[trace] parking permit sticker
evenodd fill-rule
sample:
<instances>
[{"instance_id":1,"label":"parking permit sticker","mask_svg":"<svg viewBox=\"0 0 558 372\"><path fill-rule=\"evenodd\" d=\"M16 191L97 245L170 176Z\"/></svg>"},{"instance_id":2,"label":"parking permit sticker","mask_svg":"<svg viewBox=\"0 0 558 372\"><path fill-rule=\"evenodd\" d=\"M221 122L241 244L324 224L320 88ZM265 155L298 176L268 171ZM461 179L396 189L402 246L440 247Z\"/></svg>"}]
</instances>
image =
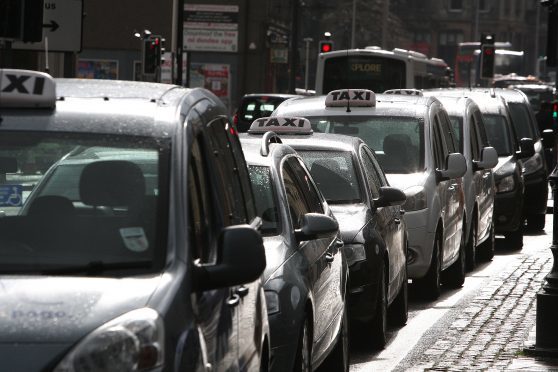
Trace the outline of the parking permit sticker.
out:
<instances>
[{"instance_id":1,"label":"parking permit sticker","mask_svg":"<svg viewBox=\"0 0 558 372\"><path fill-rule=\"evenodd\" d=\"M23 189L23 185L0 185L0 206L7 207L18 207L22 206L23 198L22 199Z\"/></svg>"},{"instance_id":2,"label":"parking permit sticker","mask_svg":"<svg viewBox=\"0 0 558 372\"><path fill-rule=\"evenodd\" d=\"M148 249L149 244L144 231L142 227L129 227L127 228L122 228L119 230L125 246L128 249L135 252L142 252Z\"/></svg>"}]
</instances>

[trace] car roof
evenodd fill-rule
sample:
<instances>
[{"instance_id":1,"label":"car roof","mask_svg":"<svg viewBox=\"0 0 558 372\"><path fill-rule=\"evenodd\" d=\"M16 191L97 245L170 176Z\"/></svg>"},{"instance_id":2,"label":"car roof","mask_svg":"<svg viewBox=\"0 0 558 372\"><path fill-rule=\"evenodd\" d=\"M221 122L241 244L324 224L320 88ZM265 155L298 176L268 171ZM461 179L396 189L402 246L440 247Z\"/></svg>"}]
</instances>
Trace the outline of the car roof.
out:
<instances>
[{"instance_id":1,"label":"car roof","mask_svg":"<svg viewBox=\"0 0 558 372\"><path fill-rule=\"evenodd\" d=\"M477 106L473 99L466 97L436 96L437 98L442 104L450 116L455 115L459 116L463 116L468 106L472 105Z\"/></svg>"},{"instance_id":2,"label":"car roof","mask_svg":"<svg viewBox=\"0 0 558 372\"><path fill-rule=\"evenodd\" d=\"M300 95L293 94L273 93L249 93L251 94L246 94L241 98L244 99L251 98L268 97L285 98L289 98L300 97Z\"/></svg>"},{"instance_id":3,"label":"car roof","mask_svg":"<svg viewBox=\"0 0 558 372\"><path fill-rule=\"evenodd\" d=\"M356 152L363 143L364 145L364 141L358 137L329 133L313 133L309 135L282 135L281 138L283 142L288 144L297 150L331 151L344 152Z\"/></svg>"},{"instance_id":4,"label":"car roof","mask_svg":"<svg viewBox=\"0 0 558 372\"><path fill-rule=\"evenodd\" d=\"M491 114L507 116L506 104L503 98L496 95L494 88L441 88L439 89L429 89L424 91L424 95L432 95L438 97L461 97L472 98L479 107L479 108L483 114Z\"/></svg>"},{"instance_id":5,"label":"car roof","mask_svg":"<svg viewBox=\"0 0 558 372\"><path fill-rule=\"evenodd\" d=\"M263 135L250 135L246 133L240 133L239 136L240 141L246 161L248 165L265 166L267 167L278 166L281 159L290 154L297 154L295 150L289 145L282 143L268 143L269 153L267 156L262 155Z\"/></svg>"},{"instance_id":6,"label":"car roof","mask_svg":"<svg viewBox=\"0 0 558 372\"><path fill-rule=\"evenodd\" d=\"M428 108L433 102L438 102L436 98L411 95L385 94L376 94L376 105L373 107L350 107L351 114L356 116L361 115L371 115L378 116L382 115L393 116L400 116L423 117L427 115ZM307 116L318 116L329 115L334 116L343 115L347 115L347 107L326 107L325 103L326 99L326 94L320 96L296 98L281 103L273 113L274 116L296 116L296 113L304 113L298 115Z\"/></svg>"},{"instance_id":7,"label":"car roof","mask_svg":"<svg viewBox=\"0 0 558 372\"><path fill-rule=\"evenodd\" d=\"M199 88L189 89L174 85L144 82L91 79L54 79L55 85L56 100L54 109L18 108L2 109L3 122L2 129L6 130L55 131L131 135L154 137L171 137L179 123L177 112L184 104L192 106L200 100L207 99L217 103L212 114L227 115L226 110L215 95L204 89Z\"/></svg>"}]
</instances>

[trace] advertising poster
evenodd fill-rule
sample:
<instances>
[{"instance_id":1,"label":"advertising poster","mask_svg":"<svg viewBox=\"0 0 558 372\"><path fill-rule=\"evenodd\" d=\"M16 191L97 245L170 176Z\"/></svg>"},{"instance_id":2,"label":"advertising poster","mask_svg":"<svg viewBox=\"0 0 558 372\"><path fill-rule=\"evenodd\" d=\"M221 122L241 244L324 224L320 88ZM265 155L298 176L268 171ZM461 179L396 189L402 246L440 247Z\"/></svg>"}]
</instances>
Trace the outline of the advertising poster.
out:
<instances>
[{"instance_id":1,"label":"advertising poster","mask_svg":"<svg viewBox=\"0 0 558 372\"><path fill-rule=\"evenodd\" d=\"M184 50L191 51L238 52L238 30L239 6L235 5L215 5L193 4L184 4L184 25L183 30Z\"/></svg>"},{"instance_id":2,"label":"advertising poster","mask_svg":"<svg viewBox=\"0 0 558 372\"><path fill-rule=\"evenodd\" d=\"M222 100L225 105L230 109L230 65L226 64L213 64L191 63L190 71L191 75L190 80L190 87L202 87L211 91Z\"/></svg>"},{"instance_id":3,"label":"advertising poster","mask_svg":"<svg viewBox=\"0 0 558 372\"><path fill-rule=\"evenodd\" d=\"M85 59L78 59L77 66L76 78L95 79L118 79L118 61L116 60Z\"/></svg>"}]
</instances>

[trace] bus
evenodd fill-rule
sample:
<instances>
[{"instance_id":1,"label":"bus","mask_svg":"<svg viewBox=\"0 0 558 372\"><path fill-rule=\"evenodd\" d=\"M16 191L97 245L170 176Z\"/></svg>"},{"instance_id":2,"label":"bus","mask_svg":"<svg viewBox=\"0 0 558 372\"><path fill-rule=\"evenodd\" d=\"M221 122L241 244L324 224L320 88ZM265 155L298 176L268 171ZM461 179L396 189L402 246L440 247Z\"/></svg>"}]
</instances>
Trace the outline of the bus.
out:
<instances>
[{"instance_id":1,"label":"bus","mask_svg":"<svg viewBox=\"0 0 558 372\"><path fill-rule=\"evenodd\" d=\"M488 85L488 82L484 82L480 79L478 70L480 51L480 42L463 42L458 44L458 48L456 58L456 63L454 69L454 76L456 87L463 87L483 85ZM495 51L494 74L496 76L507 75L513 73L520 75L524 74L524 63L525 57L523 51L512 50L512 45L508 42L495 42Z\"/></svg>"},{"instance_id":2,"label":"bus","mask_svg":"<svg viewBox=\"0 0 558 372\"><path fill-rule=\"evenodd\" d=\"M315 93L319 95L327 93L334 90L347 88L356 89L368 89L379 93L392 89L402 89L407 88L424 89L450 86L450 74L451 70L444 60L436 58L430 58L419 52L396 48L391 51L384 50L376 46L359 49L339 50L319 54L318 59L316 75Z\"/></svg>"}]
</instances>

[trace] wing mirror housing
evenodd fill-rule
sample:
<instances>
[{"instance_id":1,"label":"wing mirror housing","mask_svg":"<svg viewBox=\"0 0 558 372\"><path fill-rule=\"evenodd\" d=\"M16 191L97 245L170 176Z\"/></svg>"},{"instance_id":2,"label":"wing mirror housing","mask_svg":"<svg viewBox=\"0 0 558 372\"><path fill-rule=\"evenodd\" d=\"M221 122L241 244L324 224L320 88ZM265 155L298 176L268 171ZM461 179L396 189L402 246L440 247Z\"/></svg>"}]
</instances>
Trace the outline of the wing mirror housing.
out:
<instances>
[{"instance_id":1,"label":"wing mirror housing","mask_svg":"<svg viewBox=\"0 0 558 372\"><path fill-rule=\"evenodd\" d=\"M532 157L535 153L534 140L530 138L522 138L520 141L520 151L517 152L518 158L522 159Z\"/></svg>"},{"instance_id":2,"label":"wing mirror housing","mask_svg":"<svg viewBox=\"0 0 558 372\"><path fill-rule=\"evenodd\" d=\"M552 149L554 147L555 141L555 134L553 129L545 129L542 134L542 140L544 148L548 149Z\"/></svg>"},{"instance_id":3,"label":"wing mirror housing","mask_svg":"<svg viewBox=\"0 0 558 372\"><path fill-rule=\"evenodd\" d=\"M262 238L259 232L248 224L237 225L224 228L219 238L218 245L218 256L217 263L213 264L204 264L194 263L195 286L197 290L203 291L249 283L259 278L263 272L266 265L265 252Z\"/></svg>"},{"instance_id":4,"label":"wing mirror housing","mask_svg":"<svg viewBox=\"0 0 558 372\"><path fill-rule=\"evenodd\" d=\"M484 147L481 152L481 159L478 161L473 161L474 168L475 170L490 169L495 167L498 163L498 155L496 151L493 147Z\"/></svg>"},{"instance_id":5,"label":"wing mirror housing","mask_svg":"<svg viewBox=\"0 0 558 372\"><path fill-rule=\"evenodd\" d=\"M438 169L436 171L438 177L438 181L442 181L447 180L454 178L462 177L465 173L467 169L466 158L460 153L452 153L447 156L446 161L446 169L442 170Z\"/></svg>"},{"instance_id":6,"label":"wing mirror housing","mask_svg":"<svg viewBox=\"0 0 558 372\"><path fill-rule=\"evenodd\" d=\"M380 207L393 206L403 205L406 201L406 197L405 193L401 190L397 188L385 186L382 186L379 191L379 197L376 199L374 199L374 206L378 208Z\"/></svg>"},{"instance_id":7,"label":"wing mirror housing","mask_svg":"<svg viewBox=\"0 0 558 372\"><path fill-rule=\"evenodd\" d=\"M339 230L338 222L333 218L323 214L315 213L306 213L303 218L300 229L295 230L295 235L298 241L302 241L323 238L327 238L335 236Z\"/></svg>"}]
</instances>

